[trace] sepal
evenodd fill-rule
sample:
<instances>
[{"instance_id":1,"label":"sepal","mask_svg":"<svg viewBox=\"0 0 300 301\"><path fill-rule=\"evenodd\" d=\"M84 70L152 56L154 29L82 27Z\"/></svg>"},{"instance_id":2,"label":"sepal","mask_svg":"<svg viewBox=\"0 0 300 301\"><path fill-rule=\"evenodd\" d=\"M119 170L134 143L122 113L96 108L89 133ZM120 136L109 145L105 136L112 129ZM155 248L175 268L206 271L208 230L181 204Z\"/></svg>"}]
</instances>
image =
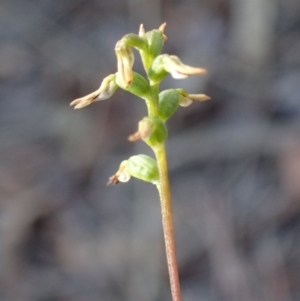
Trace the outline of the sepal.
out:
<instances>
[{"instance_id":1,"label":"sepal","mask_svg":"<svg viewBox=\"0 0 300 301\"><path fill-rule=\"evenodd\" d=\"M107 76L102 82L99 88L95 91L83 97L76 99L70 103L70 106L74 106L74 109L80 109L84 107L89 105L94 102L104 100L109 98L114 94L118 87L115 80L116 76L115 74L110 74L112 75Z\"/></svg>"},{"instance_id":2,"label":"sepal","mask_svg":"<svg viewBox=\"0 0 300 301\"><path fill-rule=\"evenodd\" d=\"M144 77L139 74L135 72L132 73L132 80L129 86L124 85L123 80L121 75L118 71L116 74L116 82L120 88L121 88L133 94L143 98L149 96L150 91L150 87L148 82Z\"/></svg>"},{"instance_id":3,"label":"sepal","mask_svg":"<svg viewBox=\"0 0 300 301\"><path fill-rule=\"evenodd\" d=\"M181 96L179 105L183 107L186 107L192 104L193 102L198 101L205 101L211 99L210 97L205 94L189 94L183 89L176 89Z\"/></svg>"},{"instance_id":4,"label":"sepal","mask_svg":"<svg viewBox=\"0 0 300 301\"><path fill-rule=\"evenodd\" d=\"M163 23L160 27L159 29L155 29L145 33L145 37L147 41L148 45L148 54L151 58L151 60L152 60L158 56L160 54L164 44L164 41L167 39L163 32L166 25L166 23Z\"/></svg>"},{"instance_id":5,"label":"sepal","mask_svg":"<svg viewBox=\"0 0 300 301\"><path fill-rule=\"evenodd\" d=\"M132 68L134 61L134 57L133 52L130 46L127 45L125 41L121 39L121 40L117 42L115 47L115 51L117 58L117 66L119 78L119 82L120 81L122 86L127 87L131 84L133 77L133 73Z\"/></svg>"},{"instance_id":6,"label":"sepal","mask_svg":"<svg viewBox=\"0 0 300 301\"><path fill-rule=\"evenodd\" d=\"M165 122L175 113L179 106L181 98L181 94L176 90L174 89L170 89L168 90L162 91L159 95L159 102L158 115L161 120Z\"/></svg>"}]
</instances>

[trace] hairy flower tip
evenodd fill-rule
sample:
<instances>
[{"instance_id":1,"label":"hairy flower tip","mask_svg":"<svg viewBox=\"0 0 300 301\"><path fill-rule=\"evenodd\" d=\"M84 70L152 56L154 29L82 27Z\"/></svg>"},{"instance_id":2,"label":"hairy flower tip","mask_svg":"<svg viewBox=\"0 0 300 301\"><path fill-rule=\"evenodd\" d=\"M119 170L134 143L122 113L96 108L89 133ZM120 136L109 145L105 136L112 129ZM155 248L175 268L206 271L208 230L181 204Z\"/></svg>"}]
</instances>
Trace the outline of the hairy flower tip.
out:
<instances>
[{"instance_id":1,"label":"hairy flower tip","mask_svg":"<svg viewBox=\"0 0 300 301\"><path fill-rule=\"evenodd\" d=\"M134 57L133 52L130 46L127 45L125 41L121 40L119 41L118 41L115 47L115 50L117 58L117 67L120 78L124 87L128 87L130 84L133 78L133 73L132 68L134 61Z\"/></svg>"},{"instance_id":2,"label":"hairy flower tip","mask_svg":"<svg viewBox=\"0 0 300 301\"><path fill-rule=\"evenodd\" d=\"M181 79L186 78L191 75L197 75L204 74L206 73L206 69L194 67L189 66L182 63L180 59L176 56L172 55L165 55L163 61L163 65L165 70L171 74L173 78L177 79Z\"/></svg>"},{"instance_id":3,"label":"hairy flower tip","mask_svg":"<svg viewBox=\"0 0 300 301\"><path fill-rule=\"evenodd\" d=\"M163 37L163 40L166 41L167 39L167 37L164 33L165 28L167 24L165 21L164 23L160 25L159 29L162 33Z\"/></svg>"},{"instance_id":4,"label":"hairy flower tip","mask_svg":"<svg viewBox=\"0 0 300 301\"><path fill-rule=\"evenodd\" d=\"M145 30L143 24L140 24L139 31L138 35L143 38L145 37Z\"/></svg>"},{"instance_id":5,"label":"hairy flower tip","mask_svg":"<svg viewBox=\"0 0 300 301\"><path fill-rule=\"evenodd\" d=\"M102 82L99 88L95 91L83 97L76 99L70 103L70 106L74 106L74 109L80 109L87 106L96 101L99 101L104 100L109 98L114 94L118 87L118 86L115 81L115 74L110 74L112 75L107 76Z\"/></svg>"}]
</instances>

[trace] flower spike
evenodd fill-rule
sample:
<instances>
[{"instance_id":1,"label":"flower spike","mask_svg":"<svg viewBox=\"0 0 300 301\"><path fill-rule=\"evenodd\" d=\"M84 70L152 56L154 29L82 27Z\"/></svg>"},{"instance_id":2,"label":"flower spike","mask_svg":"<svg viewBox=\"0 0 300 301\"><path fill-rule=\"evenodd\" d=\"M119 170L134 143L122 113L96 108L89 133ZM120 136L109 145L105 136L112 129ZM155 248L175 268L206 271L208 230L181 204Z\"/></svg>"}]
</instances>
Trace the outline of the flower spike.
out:
<instances>
[{"instance_id":1,"label":"flower spike","mask_svg":"<svg viewBox=\"0 0 300 301\"><path fill-rule=\"evenodd\" d=\"M145 100L149 116L144 117L138 124L138 131L128 137L128 141L136 141L140 139L150 147L155 155L155 159L142 154L136 155L122 161L116 173L109 178L107 185L128 182L131 177L154 184L158 190L160 198L162 214L162 220L168 267L172 297L172 301L181 301L180 287L176 257L173 227L171 201L165 145L165 141L168 135L166 123L180 106L187 107L195 101L204 101L211 98L204 94L188 94L184 89L170 89L159 92L159 87L164 78L170 74L173 78L180 79L195 75L200 75L206 73L206 69L184 65L176 55L161 54L162 48L168 37L164 34L166 23L162 23L158 28L146 32L142 23L139 28L138 34L132 33L126 34L116 43L115 50L117 61L117 71L104 79L100 87L95 91L86 96L74 100L70 105L77 109L84 107L95 101L105 99L111 96L118 87ZM145 76L133 71L134 58L133 47L139 52L145 71Z\"/></svg>"},{"instance_id":2,"label":"flower spike","mask_svg":"<svg viewBox=\"0 0 300 301\"><path fill-rule=\"evenodd\" d=\"M70 103L70 106L74 106L74 109L80 109L87 106L96 101L99 101L104 100L109 98L114 94L118 87L118 86L115 81L115 74L110 74L112 75L107 76L102 82L99 88L95 91L83 97L76 99Z\"/></svg>"}]
</instances>

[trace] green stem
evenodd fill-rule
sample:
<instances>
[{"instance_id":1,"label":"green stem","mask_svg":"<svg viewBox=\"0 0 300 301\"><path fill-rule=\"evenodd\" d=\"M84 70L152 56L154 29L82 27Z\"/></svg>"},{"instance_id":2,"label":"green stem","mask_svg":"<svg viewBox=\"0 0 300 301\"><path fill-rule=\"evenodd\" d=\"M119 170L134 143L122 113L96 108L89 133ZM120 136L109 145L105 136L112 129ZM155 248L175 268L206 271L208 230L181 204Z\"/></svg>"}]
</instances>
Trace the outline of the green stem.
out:
<instances>
[{"instance_id":1,"label":"green stem","mask_svg":"<svg viewBox=\"0 0 300 301\"><path fill-rule=\"evenodd\" d=\"M181 296L177 262L176 258L175 243L173 228L172 208L171 203L171 199L170 188L169 184L168 171L165 147L163 144L161 147L154 150L158 166L160 178L159 182L157 185L160 197L161 208L164 237L166 252L167 262L171 287L172 301L181 301Z\"/></svg>"},{"instance_id":2,"label":"green stem","mask_svg":"<svg viewBox=\"0 0 300 301\"><path fill-rule=\"evenodd\" d=\"M159 171L159 183L157 184L157 188L159 193L161 206L162 217L162 221L166 253L170 282L172 298L173 301L181 301L181 296L177 262L176 256L174 235L173 228L173 223L170 188L168 175L168 171L165 147L164 143L158 147L152 148L155 154ZM158 116L159 92L159 84L150 82L151 98L146 99L146 102L149 116Z\"/></svg>"},{"instance_id":3,"label":"green stem","mask_svg":"<svg viewBox=\"0 0 300 301\"><path fill-rule=\"evenodd\" d=\"M157 116L158 114L158 106L159 84L154 84L150 83L150 97L146 98L145 99L148 111L148 116Z\"/></svg>"},{"instance_id":4,"label":"green stem","mask_svg":"<svg viewBox=\"0 0 300 301\"><path fill-rule=\"evenodd\" d=\"M148 116L157 116L158 108L156 100L152 98L145 98L145 100L148 112Z\"/></svg>"}]
</instances>

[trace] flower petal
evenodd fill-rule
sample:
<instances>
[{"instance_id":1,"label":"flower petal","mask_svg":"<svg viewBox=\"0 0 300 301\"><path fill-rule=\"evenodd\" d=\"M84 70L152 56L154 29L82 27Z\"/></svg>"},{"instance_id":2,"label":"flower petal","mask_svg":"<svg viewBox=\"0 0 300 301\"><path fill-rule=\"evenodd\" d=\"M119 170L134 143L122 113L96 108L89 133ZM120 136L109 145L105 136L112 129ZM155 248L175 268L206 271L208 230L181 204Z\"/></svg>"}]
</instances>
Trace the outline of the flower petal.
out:
<instances>
[{"instance_id":1,"label":"flower petal","mask_svg":"<svg viewBox=\"0 0 300 301\"><path fill-rule=\"evenodd\" d=\"M195 101L205 101L211 99L210 97L205 94L186 94L188 95L182 94L182 98L180 100L180 106L185 107L189 106L190 105Z\"/></svg>"},{"instance_id":2,"label":"flower petal","mask_svg":"<svg viewBox=\"0 0 300 301\"><path fill-rule=\"evenodd\" d=\"M189 77L187 76L191 75L195 75L204 74L206 73L206 69L194 67L192 67L188 65L183 64L180 59L176 56L172 55L165 55L164 58L163 62L164 64L164 68L167 72L171 73L172 76L177 79Z\"/></svg>"},{"instance_id":3,"label":"flower petal","mask_svg":"<svg viewBox=\"0 0 300 301\"><path fill-rule=\"evenodd\" d=\"M70 106L74 106L74 109L80 109L89 105L97 99L100 93L99 94L99 89L81 98L76 99L70 103Z\"/></svg>"},{"instance_id":4,"label":"flower petal","mask_svg":"<svg viewBox=\"0 0 300 301\"><path fill-rule=\"evenodd\" d=\"M114 94L118 87L115 81L116 74L112 74L104 78L99 88L95 91L83 97L76 99L70 103L70 106L74 106L74 109L80 109L91 104L92 103L96 101L104 100L110 97Z\"/></svg>"},{"instance_id":5,"label":"flower petal","mask_svg":"<svg viewBox=\"0 0 300 301\"><path fill-rule=\"evenodd\" d=\"M188 96L191 100L196 101L204 101L209 100L212 98L205 94L188 94Z\"/></svg>"},{"instance_id":6,"label":"flower petal","mask_svg":"<svg viewBox=\"0 0 300 301\"><path fill-rule=\"evenodd\" d=\"M121 40L119 41L118 41L115 47L115 50L117 58L117 66L119 75L121 79L122 83L123 86L128 87L130 84L133 78L133 73L132 68L134 61L134 57L132 49L124 43L125 42Z\"/></svg>"}]
</instances>

